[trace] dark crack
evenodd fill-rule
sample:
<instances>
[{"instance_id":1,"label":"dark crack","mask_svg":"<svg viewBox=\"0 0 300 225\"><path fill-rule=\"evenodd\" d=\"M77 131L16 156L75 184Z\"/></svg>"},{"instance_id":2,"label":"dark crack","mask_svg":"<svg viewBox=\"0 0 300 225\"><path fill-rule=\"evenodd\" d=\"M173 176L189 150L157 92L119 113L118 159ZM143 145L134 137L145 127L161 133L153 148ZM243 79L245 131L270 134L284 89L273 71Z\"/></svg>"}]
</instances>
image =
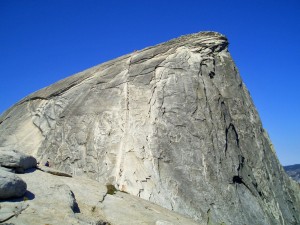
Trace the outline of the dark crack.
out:
<instances>
[{"instance_id":1,"label":"dark crack","mask_svg":"<svg viewBox=\"0 0 300 225\"><path fill-rule=\"evenodd\" d=\"M231 131L232 133L233 131L233 135L234 134L237 147L240 148L239 141L238 133L237 132L235 127L231 122L229 126L228 127L227 129L226 127L225 134L225 156L228 149L228 137Z\"/></svg>"}]
</instances>

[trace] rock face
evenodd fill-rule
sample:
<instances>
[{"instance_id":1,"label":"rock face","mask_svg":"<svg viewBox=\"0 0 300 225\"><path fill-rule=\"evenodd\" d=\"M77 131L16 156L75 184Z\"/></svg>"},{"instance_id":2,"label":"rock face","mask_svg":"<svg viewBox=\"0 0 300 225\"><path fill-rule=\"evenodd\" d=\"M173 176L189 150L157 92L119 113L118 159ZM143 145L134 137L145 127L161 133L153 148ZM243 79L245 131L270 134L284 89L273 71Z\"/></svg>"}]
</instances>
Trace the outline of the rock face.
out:
<instances>
[{"instance_id":1,"label":"rock face","mask_svg":"<svg viewBox=\"0 0 300 225\"><path fill-rule=\"evenodd\" d=\"M293 179L299 183L300 183L300 164L294 164L296 165L284 166L284 168L285 170L288 175Z\"/></svg>"},{"instance_id":2,"label":"rock face","mask_svg":"<svg viewBox=\"0 0 300 225\"><path fill-rule=\"evenodd\" d=\"M300 204L299 187L290 180L279 163L267 134L264 130L250 96L228 51L228 41L224 36L213 32L203 32L181 37L162 44L129 54L77 74L30 95L5 112L0 119L0 149L13 148L35 156L41 162L50 159L50 163L56 168L77 176L87 176L102 183L112 183L119 189L190 217L201 223L250 224L300 224Z\"/></svg>"},{"instance_id":3,"label":"rock face","mask_svg":"<svg viewBox=\"0 0 300 225\"><path fill-rule=\"evenodd\" d=\"M27 187L27 184L20 178L14 174L1 169L0 167L0 199L7 199L16 197L20 197L24 195L26 191Z\"/></svg>"}]
</instances>

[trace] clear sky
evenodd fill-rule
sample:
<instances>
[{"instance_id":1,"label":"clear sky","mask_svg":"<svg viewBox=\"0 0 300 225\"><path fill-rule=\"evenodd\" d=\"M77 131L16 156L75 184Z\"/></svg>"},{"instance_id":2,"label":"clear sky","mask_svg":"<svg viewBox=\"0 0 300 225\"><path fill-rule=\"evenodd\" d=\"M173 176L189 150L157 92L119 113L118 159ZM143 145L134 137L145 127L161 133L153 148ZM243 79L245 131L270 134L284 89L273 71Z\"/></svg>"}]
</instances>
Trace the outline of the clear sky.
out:
<instances>
[{"instance_id":1,"label":"clear sky","mask_svg":"<svg viewBox=\"0 0 300 225\"><path fill-rule=\"evenodd\" d=\"M26 95L66 77L98 64L130 52L163 42L182 35L202 31L217 31L226 35L230 43L229 49L245 83L249 90L261 117L264 127L268 131L280 161L284 165L300 163L300 27L300 0L216 0L212 1L190 0L179 1L149 0L130 1L124 0L26 0L0 0L0 114Z\"/></svg>"}]
</instances>

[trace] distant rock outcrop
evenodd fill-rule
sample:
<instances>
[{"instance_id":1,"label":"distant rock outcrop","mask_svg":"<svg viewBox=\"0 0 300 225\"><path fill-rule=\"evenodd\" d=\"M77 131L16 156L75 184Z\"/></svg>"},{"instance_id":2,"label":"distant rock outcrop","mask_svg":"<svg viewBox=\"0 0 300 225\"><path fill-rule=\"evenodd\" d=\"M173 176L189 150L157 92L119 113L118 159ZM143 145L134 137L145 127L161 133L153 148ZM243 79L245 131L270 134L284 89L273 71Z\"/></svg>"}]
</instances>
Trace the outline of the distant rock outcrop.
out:
<instances>
[{"instance_id":1,"label":"distant rock outcrop","mask_svg":"<svg viewBox=\"0 0 300 225\"><path fill-rule=\"evenodd\" d=\"M293 179L299 183L300 183L300 164L294 164L296 165L284 166L284 168L285 170L288 175Z\"/></svg>"},{"instance_id":2,"label":"distant rock outcrop","mask_svg":"<svg viewBox=\"0 0 300 225\"><path fill-rule=\"evenodd\" d=\"M58 82L26 97L3 114L0 119L0 149L12 148L33 155L41 162L48 160L54 168L76 176L86 176L104 184L110 183L120 190L150 201L166 208L190 217L201 224L257 224L261 225L280 224L291 225L300 223L300 194L298 184L290 180L279 163L267 134L264 130L251 98L228 51L228 41L223 35L213 32L203 32L181 37L156 46L132 53L92 68ZM162 221L155 224L169 224ZM121 205L122 195L118 198ZM135 214L135 206L131 211Z\"/></svg>"}]
</instances>

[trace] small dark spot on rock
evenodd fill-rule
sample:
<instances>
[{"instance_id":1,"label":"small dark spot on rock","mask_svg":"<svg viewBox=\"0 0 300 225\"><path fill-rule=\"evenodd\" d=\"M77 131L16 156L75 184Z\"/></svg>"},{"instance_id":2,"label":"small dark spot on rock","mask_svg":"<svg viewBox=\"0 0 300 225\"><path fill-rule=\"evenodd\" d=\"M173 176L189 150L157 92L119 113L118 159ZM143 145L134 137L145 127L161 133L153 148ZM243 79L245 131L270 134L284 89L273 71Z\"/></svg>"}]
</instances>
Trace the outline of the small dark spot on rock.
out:
<instances>
[{"instance_id":1,"label":"small dark spot on rock","mask_svg":"<svg viewBox=\"0 0 300 225\"><path fill-rule=\"evenodd\" d=\"M108 184L106 185L107 189L107 194L114 195L117 190L114 185L110 184Z\"/></svg>"},{"instance_id":2,"label":"small dark spot on rock","mask_svg":"<svg viewBox=\"0 0 300 225\"><path fill-rule=\"evenodd\" d=\"M243 182L243 178L239 176L233 176L232 181L234 183L242 184Z\"/></svg>"},{"instance_id":3,"label":"small dark spot on rock","mask_svg":"<svg viewBox=\"0 0 300 225\"><path fill-rule=\"evenodd\" d=\"M210 79L211 79L215 76L215 72L211 71L209 74Z\"/></svg>"}]
</instances>

